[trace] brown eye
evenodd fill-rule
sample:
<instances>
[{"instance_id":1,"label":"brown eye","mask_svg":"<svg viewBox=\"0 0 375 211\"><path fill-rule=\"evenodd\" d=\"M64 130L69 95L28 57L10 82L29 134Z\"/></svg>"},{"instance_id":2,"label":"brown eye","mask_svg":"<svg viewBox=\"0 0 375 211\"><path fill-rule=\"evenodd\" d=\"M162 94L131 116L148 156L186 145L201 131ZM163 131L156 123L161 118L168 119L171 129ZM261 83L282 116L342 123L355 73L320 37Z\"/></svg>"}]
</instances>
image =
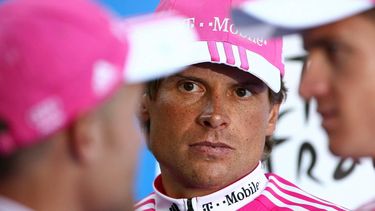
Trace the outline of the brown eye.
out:
<instances>
[{"instance_id":1,"label":"brown eye","mask_svg":"<svg viewBox=\"0 0 375 211\"><path fill-rule=\"evenodd\" d=\"M200 92L201 90L200 86L193 82L189 81L187 81L180 83L181 84L177 87L182 91L187 92Z\"/></svg>"},{"instance_id":2,"label":"brown eye","mask_svg":"<svg viewBox=\"0 0 375 211\"><path fill-rule=\"evenodd\" d=\"M248 97L252 95L252 94L248 89L242 88L237 88L236 87L235 92L237 96L242 98L244 97Z\"/></svg>"},{"instance_id":3,"label":"brown eye","mask_svg":"<svg viewBox=\"0 0 375 211\"><path fill-rule=\"evenodd\" d=\"M184 90L189 91L195 90L194 89L195 84L194 86L194 84L190 82L187 82L183 84L183 86Z\"/></svg>"}]
</instances>

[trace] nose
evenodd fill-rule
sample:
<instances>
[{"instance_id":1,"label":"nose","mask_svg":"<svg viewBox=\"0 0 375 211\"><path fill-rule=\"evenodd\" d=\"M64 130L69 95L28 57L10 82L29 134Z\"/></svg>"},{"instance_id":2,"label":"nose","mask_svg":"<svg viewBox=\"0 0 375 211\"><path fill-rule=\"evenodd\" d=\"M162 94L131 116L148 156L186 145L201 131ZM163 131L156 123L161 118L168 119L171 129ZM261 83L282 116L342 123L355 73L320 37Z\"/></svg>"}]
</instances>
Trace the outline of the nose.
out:
<instances>
[{"instance_id":1,"label":"nose","mask_svg":"<svg viewBox=\"0 0 375 211\"><path fill-rule=\"evenodd\" d=\"M225 102L217 98L207 103L203 110L203 112L199 115L198 120L199 124L204 127L207 128L214 129L218 130L226 128L230 125L230 118L227 113L225 107L228 106Z\"/></svg>"},{"instance_id":2,"label":"nose","mask_svg":"<svg viewBox=\"0 0 375 211\"><path fill-rule=\"evenodd\" d=\"M318 98L323 97L328 95L329 91L329 73L327 67L315 57L311 57L304 63L299 89L299 94L306 100L313 98Z\"/></svg>"}]
</instances>

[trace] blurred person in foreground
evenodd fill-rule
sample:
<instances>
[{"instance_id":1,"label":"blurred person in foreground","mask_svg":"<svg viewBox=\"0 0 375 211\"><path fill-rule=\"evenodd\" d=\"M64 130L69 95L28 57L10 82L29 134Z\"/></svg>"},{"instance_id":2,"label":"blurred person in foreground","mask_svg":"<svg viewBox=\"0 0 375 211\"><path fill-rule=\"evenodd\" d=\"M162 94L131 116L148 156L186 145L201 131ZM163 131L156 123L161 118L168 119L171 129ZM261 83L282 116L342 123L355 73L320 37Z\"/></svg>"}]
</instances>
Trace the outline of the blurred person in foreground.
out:
<instances>
[{"instance_id":1,"label":"blurred person in foreground","mask_svg":"<svg viewBox=\"0 0 375 211\"><path fill-rule=\"evenodd\" d=\"M105 10L89 1L81 0L12 0L0 4L0 211L24 211L28 210L49 211L96 211L131 210L133 206L132 187L139 141L139 132L134 125L139 98L143 90L142 82L176 72L178 67L182 67L185 59L176 58L172 55L183 53L185 58L189 58L188 46L182 43L194 40L195 34L186 28L178 27L183 18L162 17L154 22L145 18L132 26L110 17ZM159 66L155 61L174 58L174 63L160 62ZM161 51L159 47L167 49Z\"/></svg>"},{"instance_id":2,"label":"blurred person in foreground","mask_svg":"<svg viewBox=\"0 0 375 211\"><path fill-rule=\"evenodd\" d=\"M267 0L257 0L255 1L245 1L234 9L233 16L241 31L258 36L273 37L295 33L301 33L307 55L299 89L299 94L307 100L314 98L318 105L318 111L322 117L322 126L329 136L329 148L334 154L345 158L349 157L356 159L363 157L370 157L375 159L375 47L375 1L367 0ZM375 210L375 200L358 209L360 210Z\"/></svg>"},{"instance_id":3,"label":"blurred person in foreground","mask_svg":"<svg viewBox=\"0 0 375 211\"><path fill-rule=\"evenodd\" d=\"M272 150L272 135L275 129L280 106L287 93L283 83L284 67L282 60L282 40L270 41L239 34L229 17L232 0L161 0L157 12L175 10L187 17L186 24L198 31L201 40L191 44L195 49L195 62L181 73L149 83L142 103L141 118L146 130L148 147L159 162L161 173L154 181L154 192L136 205L136 211L168 210L173 211L218 211L247 210L344 210L344 209L306 193L288 181L272 173L265 174L262 168L262 162Z\"/></svg>"}]
</instances>

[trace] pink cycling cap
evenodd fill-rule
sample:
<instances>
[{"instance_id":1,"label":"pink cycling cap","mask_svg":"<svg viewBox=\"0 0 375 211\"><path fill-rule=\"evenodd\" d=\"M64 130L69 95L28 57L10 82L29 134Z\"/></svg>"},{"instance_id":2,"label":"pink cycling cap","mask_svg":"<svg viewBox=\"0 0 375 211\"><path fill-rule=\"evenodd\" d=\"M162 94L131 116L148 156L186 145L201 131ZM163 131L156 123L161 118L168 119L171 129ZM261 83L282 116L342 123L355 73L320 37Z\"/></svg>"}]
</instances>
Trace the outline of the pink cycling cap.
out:
<instances>
[{"instance_id":1,"label":"pink cycling cap","mask_svg":"<svg viewBox=\"0 0 375 211\"><path fill-rule=\"evenodd\" d=\"M194 64L206 62L221 63L236 67L242 70L250 73L261 80L271 89L276 92L279 92L281 84L281 78L284 74L284 65L282 59L282 39L269 41L259 37L252 37L242 33L233 25L230 15L230 11L234 1L232 0L161 0L156 12L165 11L176 11L187 17L186 24L197 31L199 35L199 41L194 42L192 45L195 49L195 61L190 64Z\"/></svg>"},{"instance_id":2,"label":"pink cycling cap","mask_svg":"<svg viewBox=\"0 0 375 211\"><path fill-rule=\"evenodd\" d=\"M232 15L235 23L244 33L248 33L254 36L262 36L267 38L280 36L295 33L299 31L331 23L352 16L370 9L375 6L375 0L244 0L233 8Z\"/></svg>"},{"instance_id":3,"label":"pink cycling cap","mask_svg":"<svg viewBox=\"0 0 375 211\"><path fill-rule=\"evenodd\" d=\"M124 83L133 83L142 82L171 74L191 63L190 59L193 52L188 44L195 40L197 36L194 31L181 26L182 17L170 15L156 16L133 20L121 21L110 16L101 8L90 1L82 0L13 0L4 2L0 6L0 122L5 124L7 130L0 131L0 155L7 155L20 148L29 146L37 143L48 136L65 127L81 114L87 112L108 97Z\"/></svg>"}]
</instances>

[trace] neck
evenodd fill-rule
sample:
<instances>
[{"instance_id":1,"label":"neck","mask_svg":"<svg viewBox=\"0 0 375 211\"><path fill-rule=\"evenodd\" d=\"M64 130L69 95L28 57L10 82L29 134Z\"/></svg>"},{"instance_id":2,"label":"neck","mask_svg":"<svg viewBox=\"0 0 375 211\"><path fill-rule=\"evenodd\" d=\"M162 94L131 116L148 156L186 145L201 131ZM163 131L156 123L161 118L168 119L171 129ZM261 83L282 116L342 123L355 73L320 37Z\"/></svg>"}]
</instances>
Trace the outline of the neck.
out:
<instances>
[{"instance_id":1,"label":"neck","mask_svg":"<svg viewBox=\"0 0 375 211\"><path fill-rule=\"evenodd\" d=\"M36 182L34 184L26 183L26 181L12 181L7 185L1 185L0 188L1 189L0 194L17 202L25 206L34 210L39 210L43 211L52 210L60 211L67 210L78 210L76 206L71 202L74 200L68 200L65 196L68 194L64 194L65 191L58 187L56 187L56 184L52 184L48 187L43 185L43 187L38 185L40 183Z\"/></svg>"},{"instance_id":2,"label":"neck","mask_svg":"<svg viewBox=\"0 0 375 211\"><path fill-rule=\"evenodd\" d=\"M162 174L161 180L159 181L163 184L159 186L165 188L161 191L166 195L173 198L190 198L202 196L210 194L215 192L224 187L221 186L197 187L186 185L186 186L172 179L172 180Z\"/></svg>"},{"instance_id":3,"label":"neck","mask_svg":"<svg viewBox=\"0 0 375 211\"><path fill-rule=\"evenodd\" d=\"M190 198L199 197L211 194L220 190L234 183L247 175L255 169L250 170L234 179L228 182L218 181L216 183L210 182L206 183L192 184L187 183L184 179L178 179L177 177L161 167L161 175L156 182L158 187L162 187L162 190L158 190L168 196L174 198Z\"/></svg>"},{"instance_id":4,"label":"neck","mask_svg":"<svg viewBox=\"0 0 375 211\"><path fill-rule=\"evenodd\" d=\"M23 169L17 172L15 172L5 180L0 181L0 194L34 210L46 211L51 210L57 211L70 210L81 210L77 201L78 195L74 181L74 174L64 165L64 161L60 160L60 163L56 162L58 159L51 158Z\"/></svg>"}]
</instances>

